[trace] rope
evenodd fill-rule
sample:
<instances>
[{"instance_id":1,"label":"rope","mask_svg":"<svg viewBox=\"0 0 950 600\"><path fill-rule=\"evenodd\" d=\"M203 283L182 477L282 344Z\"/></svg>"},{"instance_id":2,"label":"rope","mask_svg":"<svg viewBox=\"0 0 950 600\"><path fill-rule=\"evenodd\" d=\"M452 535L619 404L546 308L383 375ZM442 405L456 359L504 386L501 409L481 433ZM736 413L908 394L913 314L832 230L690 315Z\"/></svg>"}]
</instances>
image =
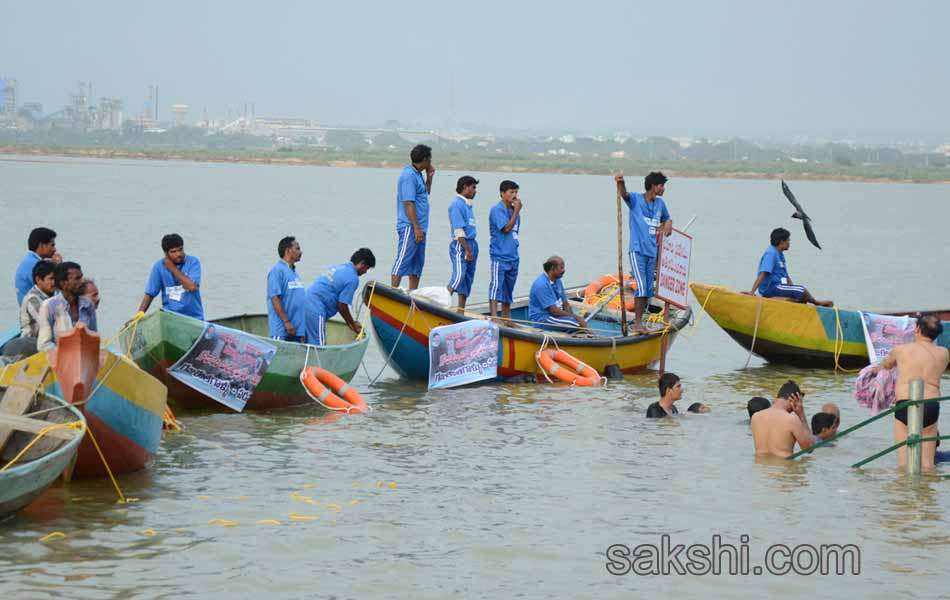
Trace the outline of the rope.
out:
<instances>
[{"instance_id":1,"label":"rope","mask_svg":"<svg viewBox=\"0 0 950 600\"><path fill-rule=\"evenodd\" d=\"M839 358L844 346L845 341L844 337L843 328L841 327L839 310L837 305L833 306L836 320L835 327L834 360L835 373L837 373L839 370L846 373L855 373L860 371L860 369L846 369L840 366L839 362Z\"/></svg>"},{"instance_id":2,"label":"rope","mask_svg":"<svg viewBox=\"0 0 950 600\"><path fill-rule=\"evenodd\" d=\"M754 351L755 343L757 339L757 333L760 321L761 311L762 313L763 300L761 296L759 296L758 308L757 311L752 340L749 352L745 365L743 369L748 368Z\"/></svg>"},{"instance_id":3,"label":"rope","mask_svg":"<svg viewBox=\"0 0 950 600\"><path fill-rule=\"evenodd\" d=\"M700 312L692 326L692 328L687 337L691 337L698 326L698 324L701 319L702 314L706 312L706 306L714 291L722 289L726 289L725 286L716 285L711 287L708 292L706 297L701 306Z\"/></svg>"},{"instance_id":4,"label":"rope","mask_svg":"<svg viewBox=\"0 0 950 600\"><path fill-rule=\"evenodd\" d=\"M366 323L371 312L371 308L373 297L375 290L375 283L371 289L369 298L366 304L365 310L365 314L362 315L361 324L361 332L357 335L356 340L360 340L365 334L366 328L365 330ZM360 308L362 311L362 304Z\"/></svg>"},{"instance_id":5,"label":"rope","mask_svg":"<svg viewBox=\"0 0 950 600\"><path fill-rule=\"evenodd\" d=\"M410 296L410 305L409 310L398 335L382 367L376 377L370 378L369 386L374 386L389 364L395 350L416 307L414 299ZM366 370L365 365L364 366L364 370ZM367 377L369 374L367 370Z\"/></svg>"}]
</instances>

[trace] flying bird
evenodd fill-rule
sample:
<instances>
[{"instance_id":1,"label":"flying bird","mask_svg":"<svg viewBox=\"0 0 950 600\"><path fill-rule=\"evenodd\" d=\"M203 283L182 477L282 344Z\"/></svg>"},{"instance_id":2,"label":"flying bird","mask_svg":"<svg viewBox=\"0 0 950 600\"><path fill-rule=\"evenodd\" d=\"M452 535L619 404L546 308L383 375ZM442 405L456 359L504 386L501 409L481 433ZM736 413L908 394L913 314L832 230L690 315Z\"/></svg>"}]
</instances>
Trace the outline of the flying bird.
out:
<instances>
[{"instance_id":1,"label":"flying bird","mask_svg":"<svg viewBox=\"0 0 950 600\"><path fill-rule=\"evenodd\" d=\"M802 220L807 239L817 248L821 249L812 227L812 221L795 197L783 179L781 182L783 193L797 211L791 217Z\"/></svg>"}]
</instances>

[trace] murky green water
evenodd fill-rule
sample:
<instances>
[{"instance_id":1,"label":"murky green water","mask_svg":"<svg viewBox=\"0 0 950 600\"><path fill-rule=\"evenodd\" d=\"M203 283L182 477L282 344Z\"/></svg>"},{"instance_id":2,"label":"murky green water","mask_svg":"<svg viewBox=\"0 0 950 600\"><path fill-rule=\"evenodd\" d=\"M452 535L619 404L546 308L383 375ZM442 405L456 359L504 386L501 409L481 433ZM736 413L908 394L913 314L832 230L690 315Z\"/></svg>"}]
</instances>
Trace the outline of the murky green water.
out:
<instances>
[{"instance_id":1,"label":"murky green water","mask_svg":"<svg viewBox=\"0 0 950 600\"><path fill-rule=\"evenodd\" d=\"M947 471L910 482L888 457L860 471L847 466L891 443L886 420L800 462L755 463L744 405L751 395L770 395L790 376L808 390L807 413L827 400L839 403L845 427L867 416L851 399L851 376L767 365L747 354L704 316L697 328L678 337L668 367L684 378L687 402L704 401L714 412L661 422L646 421L642 414L656 396L655 375L642 374L594 391L522 384L429 392L386 373L373 389L363 372L354 381L375 409L368 417L329 417L316 407L268 414L182 414L186 432L166 436L153 469L119 479L132 504L118 505L107 481L79 481L54 489L28 511L0 526L0 593L10 598L272 597L276 598L627 597L646 592L677 593L692 597L945 597L950 541ZM107 161L0 160L0 250L9 279L23 254L28 229L41 223L57 229L59 250L99 281L102 291L101 328L108 337L135 311L162 234L177 230L203 264L205 313L213 317L264 309L264 279L282 235L298 235L305 254L299 270L307 281L363 244L375 249L380 266L369 274L387 280L395 245L393 211L396 171ZM807 247L776 182L672 179L666 196L675 220L683 224L695 213L693 279L748 288L771 228L782 224L794 232L789 264L795 280L849 308L950 308L944 225L950 218L947 186L793 182L792 187L813 218L824 252ZM549 253L566 256L569 283L585 282L615 266L614 194L609 177L516 175L525 201L519 293L524 293ZM676 544L710 544L713 534L735 545L747 534L751 565L759 565L772 544L856 544L862 553L859 576L614 576L607 573L605 551L612 544L659 544L664 533ZM424 284L441 285L448 278L446 206L459 173L438 172ZM482 173L477 205L484 245L487 241L486 211L504 174ZM487 252L472 296L485 297L488 283ZM13 287L0 297L0 313L14 321ZM382 355L371 345L365 364L373 376L382 368ZM40 538L58 530L66 535L41 543Z\"/></svg>"}]
</instances>

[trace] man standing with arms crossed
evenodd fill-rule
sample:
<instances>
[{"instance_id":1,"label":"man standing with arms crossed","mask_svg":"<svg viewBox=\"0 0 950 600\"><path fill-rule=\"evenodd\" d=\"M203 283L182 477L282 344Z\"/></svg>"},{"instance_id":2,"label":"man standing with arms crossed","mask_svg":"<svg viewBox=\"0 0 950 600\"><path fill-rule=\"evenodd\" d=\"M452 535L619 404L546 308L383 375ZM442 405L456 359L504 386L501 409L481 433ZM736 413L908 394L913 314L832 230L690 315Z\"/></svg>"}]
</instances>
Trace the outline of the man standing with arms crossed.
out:
<instances>
[{"instance_id":1,"label":"man standing with arms crossed","mask_svg":"<svg viewBox=\"0 0 950 600\"><path fill-rule=\"evenodd\" d=\"M429 196L435 171L432 165L432 152L430 147L421 144L414 147L410 154L411 163L405 166L399 178L397 188L397 254L391 274L391 287L400 287L403 274L409 276L409 291L419 288L419 280L424 267L429 210Z\"/></svg>"},{"instance_id":2,"label":"man standing with arms crossed","mask_svg":"<svg viewBox=\"0 0 950 600\"><path fill-rule=\"evenodd\" d=\"M641 334L648 332L642 323L642 317L649 299L653 294L656 271L657 247L657 232L661 230L664 236L669 236L672 232L672 220L662 196L665 190L665 183L669 180L660 172L651 172L645 178L645 193L627 193L623 173L615 175L618 193L628 206L630 237L629 253L632 274L636 282L635 299L635 319L634 332Z\"/></svg>"},{"instance_id":3,"label":"man standing with arms crossed","mask_svg":"<svg viewBox=\"0 0 950 600\"><path fill-rule=\"evenodd\" d=\"M491 208L489 215L490 239L490 268L491 274L489 290L489 305L491 318L497 317L497 305L500 301L502 318L510 320L510 306L513 300L513 294L519 270L519 235L521 219L520 215L522 203L518 195L519 187L514 181L506 180L500 183L501 200Z\"/></svg>"}]
</instances>

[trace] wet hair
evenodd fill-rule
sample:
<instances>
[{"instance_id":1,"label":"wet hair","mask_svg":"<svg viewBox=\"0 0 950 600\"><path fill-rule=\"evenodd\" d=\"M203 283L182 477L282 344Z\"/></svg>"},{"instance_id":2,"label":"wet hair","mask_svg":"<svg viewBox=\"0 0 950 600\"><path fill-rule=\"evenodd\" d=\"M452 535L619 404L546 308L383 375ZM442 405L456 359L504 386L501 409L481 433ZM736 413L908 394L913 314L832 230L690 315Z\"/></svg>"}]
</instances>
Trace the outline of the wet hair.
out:
<instances>
[{"instance_id":1,"label":"wet hair","mask_svg":"<svg viewBox=\"0 0 950 600\"><path fill-rule=\"evenodd\" d=\"M38 278L42 280L51 273L54 273L55 265L52 261L46 260L39 260L34 266L32 270L32 279L34 284Z\"/></svg>"},{"instance_id":2,"label":"wet hair","mask_svg":"<svg viewBox=\"0 0 950 600\"><path fill-rule=\"evenodd\" d=\"M509 180L503 180L500 185L500 192L503 193L511 189L519 190L520 186L516 182Z\"/></svg>"},{"instance_id":3,"label":"wet hair","mask_svg":"<svg viewBox=\"0 0 950 600\"><path fill-rule=\"evenodd\" d=\"M797 394L803 395L800 387L793 380L789 380L781 386L777 394L777 397L787 399L791 397L792 395Z\"/></svg>"},{"instance_id":4,"label":"wet hair","mask_svg":"<svg viewBox=\"0 0 950 600\"><path fill-rule=\"evenodd\" d=\"M668 180L668 179L662 172L656 171L655 172L651 172L646 176L644 180L645 190L650 191L653 186L665 184Z\"/></svg>"},{"instance_id":5,"label":"wet hair","mask_svg":"<svg viewBox=\"0 0 950 600\"><path fill-rule=\"evenodd\" d=\"M421 163L427 159L431 159L432 155L432 150L429 146L422 144L417 145L411 150L410 155L411 162L415 164Z\"/></svg>"},{"instance_id":6,"label":"wet hair","mask_svg":"<svg viewBox=\"0 0 950 600\"><path fill-rule=\"evenodd\" d=\"M286 236L279 241L277 249L278 255L282 259L287 249L291 247L293 243L297 239L293 236Z\"/></svg>"},{"instance_id":7,"label":"wet hair","mask_svg":"<svg viewBox=\"0 0 950 600\"><path fill-rule=\"evenodd\" d=\"M468 175L466 175L459 178L457 182L456 191L457 193L461 193L467 186L472 185L476 185L480 182L473 177Z\"/></svg>"},{"instance_id":8,"label":"wet hair","mask_svg":"<svg viewBox=\"0 0 950 600\"><path fill-rule=\"evenodd\" d=\"M65 261L54 267L54 278L55 284L58 289L62 289L62 283L64 283L68 277L69 271L73 270L73 269L81 271L81 266L77 263L69 261Z\"/></svg>"},{"instance_id":9,"label":"wet hair","mask_svg":"<svg viewBox=\"0 0 950 600\"><path fill-rule=\"evenodd\" d=\"M659 379L658 384L659 392L661 397L665 395L667 391L671 389L680 381L680 377L675 374L670 372L665 372Z\"/></svg>"},{"instance_id":10,"label":"wet hair","mask_svg":"<svg viewBox=\"0 0 950 600\"><path fill-rule=\"evenodd\" d=\"M563 260L558 256L551 256L544 262L542 266L544 271L547 273L551 271L557 262Z\"/></svg>"},{"instance_id":11,"label":"wet hair","mask_svg":"<svg viewBox=\"0 0 950 600\"><path fill-rule=\"evenodd\" d=\"M40 244L49 244L58 236L54 230L44 227L39 227L32 230L31 231L28 238L28 249L34 252L37 250Z\"/></svg>"},{"instance_id":12,"label":"wet hair","mask_svg":"<svg viewBox=\"0 0 950 600\"><path fill-rule=\"evenodd\" d=\"M374 268L376 264L376 260L372 251L368 248L360 248L351 256L350 261L355 265L361 262L365 263L369 268Z\"/></svg>"},{"instance_id":13,"label":"wet hair","mask_svg":"<svg viewBox=\"0 0 950 600\"><path fill-rule=\"evenodd\" d=\"M695 402L688 407L687 411L689 412L696 413L700 413L703 406L703 404L699 402Z\"/></svg>"},{"instance_id":14,"label":"wet hair","mask_svg":"<svg viewBox=\"0 0 950 600\"><path fill-rule=\"evenodd\" d=\"M943 332L943 326L936 314L928 313L920 316L917 320L917 326L920 330L922 334L932 340L936 340Z\"/></svg>"},{"instance_id":15,"label":"wet hair","mask_svg":"<svg viewBox=\"0 0 950 600\"><path fill-rule=\"evenodd\" d=\"M161 241L161 247L164 253L176 248L183 247L184 244L183 239L180 235L176 233L164 235Z\"/></svg>"},{"instance_id":16,"label":"wet hair","mask_svg":"<svg viewBox=\"0 0 950 600\"><path fill-rule=\"evenodd\" d=\"M834 427L836 419L835 415L828 413L820 412L814 414L811 420L811 429L813 434L817 436L825 429Z\"/></svg>"},{"instance_id":17,"label":"wet hair","mask_svg":"<svg viewBox=\"0 0 950 600\"><path fill-rule=\"evenodd\" d=\"M789 240L790 236L790 232L786 229L780 227L773 230L770 235L770 242L772 246L778 246L781 242Z\"/></svg>"},{"instance_id":18,"label":"wet hair","mask_svg":"<svg viewBox=\"0 0 950 600\"><path fill-rule=\"evenodd\" d=\"M747 410L750 418L757 412L767 409L772 405L769 400L763 397L752 397L747 404Z\"/></svg>"}]
</instances>

